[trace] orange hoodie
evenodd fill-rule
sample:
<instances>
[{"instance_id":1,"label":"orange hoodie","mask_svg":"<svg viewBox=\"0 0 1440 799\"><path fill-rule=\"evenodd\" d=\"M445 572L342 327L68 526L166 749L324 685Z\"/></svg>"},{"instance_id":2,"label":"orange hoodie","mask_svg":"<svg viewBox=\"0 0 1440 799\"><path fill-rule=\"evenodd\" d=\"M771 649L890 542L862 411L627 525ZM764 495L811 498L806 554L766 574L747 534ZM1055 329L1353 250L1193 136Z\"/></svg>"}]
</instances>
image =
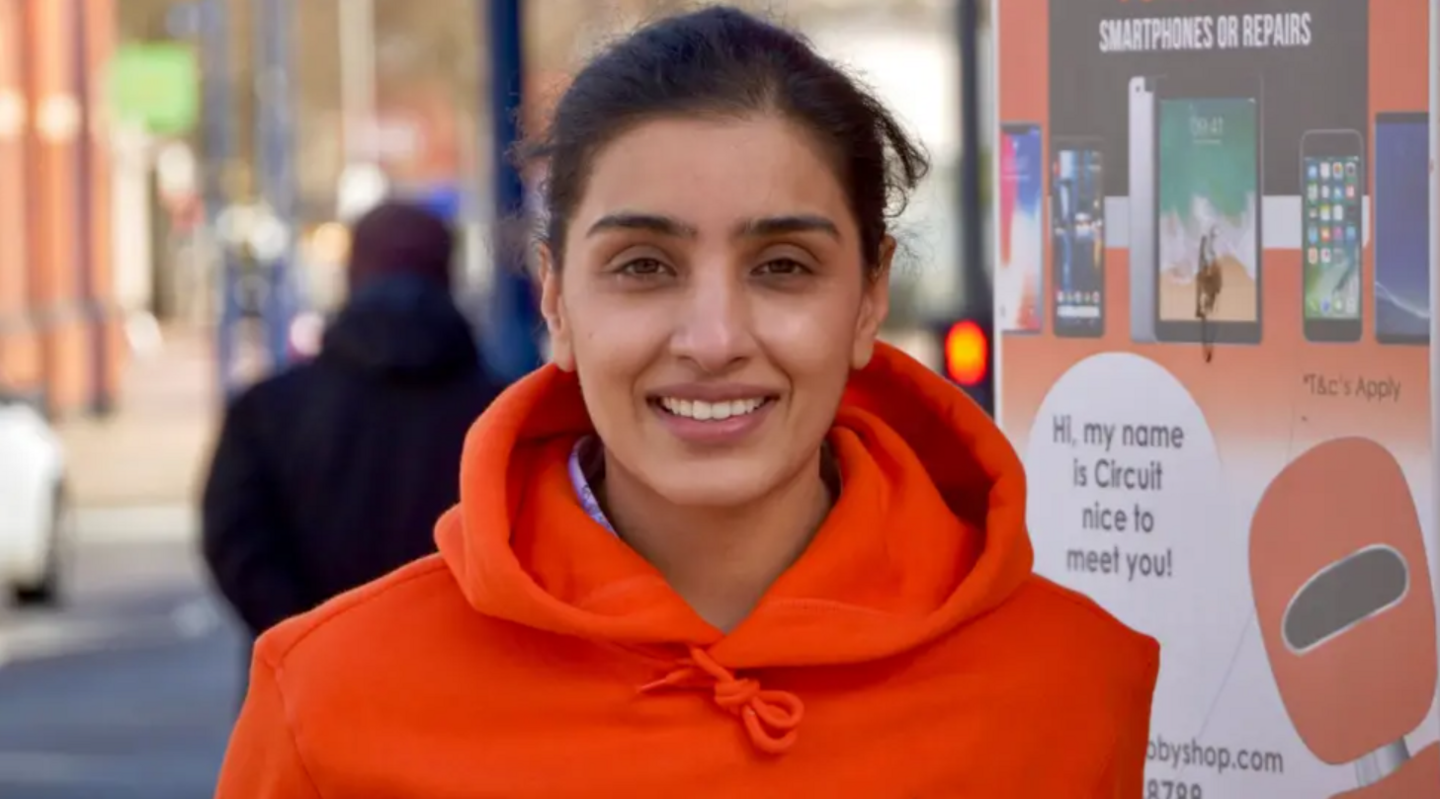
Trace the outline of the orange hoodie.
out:
<instances>
[{"instance_id":1,"label":"orange hoodie","mask_svg":"<svg viewBox=\"0 0 1440 799\"><path fill-rule=\"evenodd\" d=\"M591 430L574 377L546 366L508 390L470 431L461 472L461 502L436 526L440 552L273 629L257 643L251 689L220 778L218 799L565 797L1140 797L1151 699L1159 661L1156 643L1127 629L1090 601L1031 574L1023 471L1011 447L985 414L953 387L898 351L882 347L870 367L854 376L830 437L843 474L843 492L808 549L728 636L703 622L646 562L584 512L566 469L572 445Z\"/></svg>"}]
</instances>

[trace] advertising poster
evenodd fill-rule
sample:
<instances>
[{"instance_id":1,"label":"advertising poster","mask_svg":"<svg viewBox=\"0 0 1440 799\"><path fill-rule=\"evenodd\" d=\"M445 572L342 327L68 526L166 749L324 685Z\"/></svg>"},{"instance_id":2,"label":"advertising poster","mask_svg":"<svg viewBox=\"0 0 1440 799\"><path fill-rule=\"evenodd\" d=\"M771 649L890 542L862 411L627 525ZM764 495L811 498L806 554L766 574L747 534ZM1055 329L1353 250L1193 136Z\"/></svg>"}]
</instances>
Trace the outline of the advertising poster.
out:
<instances>
[{"instance_id":1,"label":"advertising poster","mask_svg":"<svg viewBox=\"0 0 1440 799\"><path fill-rule=\"evenodd\" d=\"M993 6L998 53L995 261L999 420L1026 462L1030 485L1028 510L1038 572L1085 593L1163 645L1144 794L1148 799L1362 797L1440 798L1440 719L1437 715L1436 472L1432 436L1432 319L1440 238L1436 183L1435 0L998 0Z\"/></svg>"}]
</instances>

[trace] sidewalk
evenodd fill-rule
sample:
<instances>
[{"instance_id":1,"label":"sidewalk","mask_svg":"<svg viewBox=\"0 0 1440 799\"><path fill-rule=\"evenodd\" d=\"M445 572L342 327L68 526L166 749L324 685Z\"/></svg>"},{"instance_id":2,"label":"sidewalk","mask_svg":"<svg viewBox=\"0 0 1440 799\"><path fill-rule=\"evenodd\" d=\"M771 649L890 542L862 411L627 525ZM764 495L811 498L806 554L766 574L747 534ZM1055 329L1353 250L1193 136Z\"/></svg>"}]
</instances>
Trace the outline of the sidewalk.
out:
<instances>
[{"instance_id":1,"label":"sidewalk","mask_svg":"<svg viewBox=\"0 0 1440 799\"><path fill-rule=\"evenodd\" d=\"M163 345L153 352L133 354L122 387L119 410L108 419L79 419L60 423L59 431L66 447L72 503L79 509L150 508L172 509L171 514L193 505L201 485L219 417L214 360L209 330L175 326L163 330Z\"/></svg>"}]
</instances>

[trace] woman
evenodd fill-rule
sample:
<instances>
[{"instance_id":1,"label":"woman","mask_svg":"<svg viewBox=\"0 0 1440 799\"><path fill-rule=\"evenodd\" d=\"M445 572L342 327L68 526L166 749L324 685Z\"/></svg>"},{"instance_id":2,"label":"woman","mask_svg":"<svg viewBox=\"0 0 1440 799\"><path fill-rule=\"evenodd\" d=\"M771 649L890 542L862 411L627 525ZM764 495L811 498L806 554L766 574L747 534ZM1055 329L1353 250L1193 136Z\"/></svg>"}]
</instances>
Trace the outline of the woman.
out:
<instances>
[{"instance_id":1,"label":"woman","mask_svg":"<svg viewBox=\"0 0 1440 799\"><path fill-rule=\"evenodd\" d=\"M836 796L844 797L1139 797L1158 648L1084 599L1031 574L1022 468L1007 441L979 409L924 367L878 342L894 245L886 223L927 165L884 108L792 34L731 9L714 8L652 24L615 45L576 76L535 155L549 161L541 295L555 360L503 394L470 431L461 471L461 502L437 524L440 553L279 626L258 643L249 695L220 781L220 799L295 797Z\"/></svg>"}]
</instances>

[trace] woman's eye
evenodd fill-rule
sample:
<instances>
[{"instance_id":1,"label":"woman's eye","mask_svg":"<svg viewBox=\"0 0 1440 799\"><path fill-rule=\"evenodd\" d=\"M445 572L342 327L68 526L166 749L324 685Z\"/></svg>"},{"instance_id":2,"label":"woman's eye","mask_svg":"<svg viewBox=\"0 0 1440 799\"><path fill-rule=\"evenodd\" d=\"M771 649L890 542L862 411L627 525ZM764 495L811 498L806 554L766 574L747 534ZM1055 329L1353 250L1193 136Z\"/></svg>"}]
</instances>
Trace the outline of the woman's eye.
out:
<instances>
[{"instance_id":1,"label":"woman's eye","mask_svg":"<svg viewBox=\"0 0 1440 799\"><path fill-rule=\"evenodd\" d=\"M777 276L794 276L803 274L809 271L805 266L795 260L787 258L778 258L763 263L756 270L760 275Z\"/></svg>"},{"instance_id":2,"label":"woman's eye","mask_svg":"<svg viewBox=\"0 0 1440 799\"><path fill-rule=\"evenodd\" d=\"M627 262L619 268L619 272L624 275L636 277L653 277L663 275L670 271L668 266L659 260L652 258L639 258Z\"/></svg>"}]
</instances>

